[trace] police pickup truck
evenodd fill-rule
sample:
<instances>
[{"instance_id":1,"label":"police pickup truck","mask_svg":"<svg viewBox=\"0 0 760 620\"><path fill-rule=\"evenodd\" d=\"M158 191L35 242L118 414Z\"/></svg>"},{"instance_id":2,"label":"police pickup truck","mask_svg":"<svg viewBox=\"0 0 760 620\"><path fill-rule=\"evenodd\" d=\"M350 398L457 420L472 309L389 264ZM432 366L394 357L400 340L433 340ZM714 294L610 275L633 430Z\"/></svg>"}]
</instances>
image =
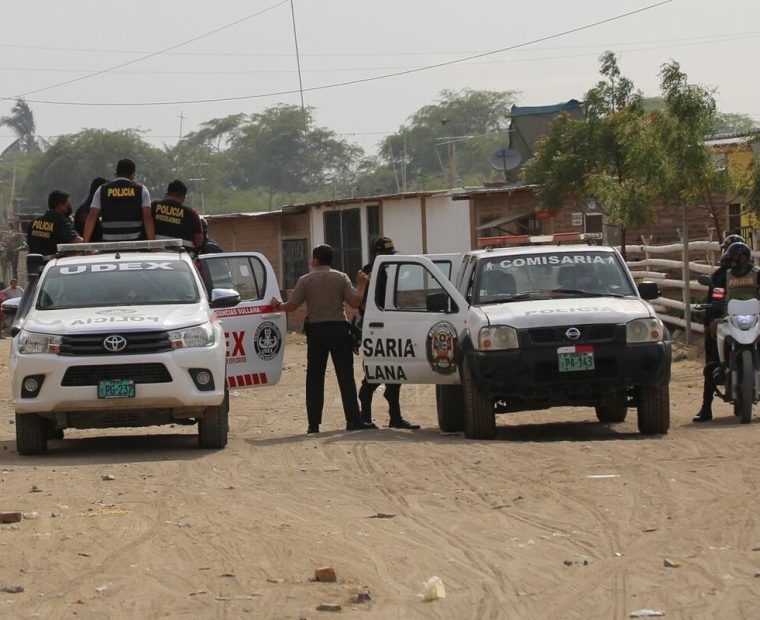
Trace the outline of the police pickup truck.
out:
<instances>
[{"instance_id":1,"label":"police pickup truck","mask_svg":"<svg viewBox=\"0 0 760 620\"><path fill-rule=\"evenodd\" d=\"M669 429L669 390L671 347L669 334L647 301L660 295L655 283L646 282L636 285L619 253L614 248L581 244L565 245L554 243L472 251L464 255L453 283L425 256L378 256L371 277L363 326L362 345L364 370L370 382L436 384L438 423L443 432L463 431L468 438L492 439L496 432L495 414L573 405L594 407L598 420L608 423L623 422L630 406L637 408L639 432L646 434L665 434Z\"/></svg>"},{"instance_id":2,"label":"police pickup truck","mask_svg":"<svg viewBox=\"0 0 760 620\"><path fill-rule=\"evenodd\" d=\"M57 257L45 263L42 256L29 255L30 283L18 307L12 333L10 373L16 418L17 449L21 455L45 453L49 439L62 438L64 429L146 426L169 424L197 424L199 445L203 448L224 448L228 433L229 389L272 385L280 379L284 348L285 318L268 304L280 292L271 264L259 253L204 254L195 264L175 240L59 245Z\"/></svg>"}]
</instances>

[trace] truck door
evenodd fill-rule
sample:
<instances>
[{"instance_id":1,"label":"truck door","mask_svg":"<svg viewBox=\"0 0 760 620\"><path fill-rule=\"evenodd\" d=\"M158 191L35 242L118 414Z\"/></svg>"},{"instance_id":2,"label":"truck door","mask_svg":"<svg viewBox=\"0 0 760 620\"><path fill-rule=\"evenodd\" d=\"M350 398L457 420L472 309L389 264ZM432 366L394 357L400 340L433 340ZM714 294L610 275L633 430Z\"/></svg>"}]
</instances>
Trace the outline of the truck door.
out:
<instances>
[{"instance_id":1,"label":"truck door","mask_svg":"<svg viewBox=\"0 0 760 620\"><path fill-rule=\"evenodd\" d=\"M230 388L239 388L257 387L276 384L281 377L286 335L286 318L284 313L275 311L270 303L272 297L280 297L279 285L272 266L263 254L252 252L238 253L208 254L199 256L201 273L209 292L215 288L234 289L241 295L241 303L232 308L218 309L215 312L223 327L227 346L227 381Z\"/></svg>"},{"instance_id":2,"label":"truck door","mask_svg":"<svg viewBox=\"0 0 760 620\"><path fill-rule=\"evenodd\" d=\"M362 340L363 364L366 377L372 383L460 384L459 365L459 344L468 308L464 298L435 264L424 256L377 256L372 270L363 323Z\"/></svg>"}]
</instances>

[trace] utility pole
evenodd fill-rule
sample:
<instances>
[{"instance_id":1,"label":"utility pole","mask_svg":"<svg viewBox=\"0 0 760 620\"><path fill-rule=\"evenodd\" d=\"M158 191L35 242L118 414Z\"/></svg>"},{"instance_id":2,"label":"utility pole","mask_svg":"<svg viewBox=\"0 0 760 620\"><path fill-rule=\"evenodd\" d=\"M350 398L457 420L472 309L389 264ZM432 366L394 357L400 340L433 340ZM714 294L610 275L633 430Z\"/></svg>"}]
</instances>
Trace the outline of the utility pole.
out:
<instances>
[{"instance_id":1,"label":"utility pole","mask_svg":"<svg viewBox=\"0 0 760 620\"><path fill-rule=\"evenodd\" d=\"M181 143L183 135L183 122L187 117L183 116L183 111L181 110L178 116L179 120L179 137L177 145L177 156L176 165L178 177L181 173L181 167L180 163L181 155Z\"/></svg>"}]
</instances>

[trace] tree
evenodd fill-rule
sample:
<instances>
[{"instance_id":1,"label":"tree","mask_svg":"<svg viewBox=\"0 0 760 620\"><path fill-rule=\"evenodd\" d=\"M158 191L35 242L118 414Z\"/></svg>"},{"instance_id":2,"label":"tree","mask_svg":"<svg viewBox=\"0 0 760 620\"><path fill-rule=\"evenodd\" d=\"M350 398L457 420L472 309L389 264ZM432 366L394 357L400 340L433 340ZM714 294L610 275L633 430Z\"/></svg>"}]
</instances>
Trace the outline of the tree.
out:
<instances>
[{"instance_id":1,"label":"tree","mask_svg":"<svg viewBox=\"0 0 760 620\"><path fill-rule=\"evenodd\" d=\"M758 131L758 125L751 116L747 114L731 113L724 113L718 112L714 120L710 133L715 135L720 134L736 134L743 135Z\"/></svg>"},{"instance_id":2,"label":"tree","mask_svg":"<svg viewBox=\"0 0 760 620\"><path fill-rule=\"evenodd\" d=\"M18 99L12 109L11 115L0 117L0 126L7 126L16 134L17 139L5 152L15 150L29 153L41 151L41 147L35 134L36 127L33 113L27 102L22 99Z\"/></svg>"}]
</instances>

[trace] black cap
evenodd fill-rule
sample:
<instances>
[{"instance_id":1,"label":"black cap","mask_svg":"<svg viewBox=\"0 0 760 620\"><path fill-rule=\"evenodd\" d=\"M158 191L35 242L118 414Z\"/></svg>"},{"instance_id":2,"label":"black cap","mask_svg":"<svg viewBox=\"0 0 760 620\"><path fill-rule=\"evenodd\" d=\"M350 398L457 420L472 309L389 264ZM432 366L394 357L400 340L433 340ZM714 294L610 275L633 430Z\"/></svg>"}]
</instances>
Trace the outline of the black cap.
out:
<instances>
[{"instance_id":1,"label":"black cap","mask_svg":"<svg viewBox=\"0 0 760 620\"><path fill-rule=\"evenodd\" d=\"M373 254L378 255L382 255L397 254L394 242L390 238L386 237L379 237L372 243L371 250Z\"/></svg>"}]
</instances>

